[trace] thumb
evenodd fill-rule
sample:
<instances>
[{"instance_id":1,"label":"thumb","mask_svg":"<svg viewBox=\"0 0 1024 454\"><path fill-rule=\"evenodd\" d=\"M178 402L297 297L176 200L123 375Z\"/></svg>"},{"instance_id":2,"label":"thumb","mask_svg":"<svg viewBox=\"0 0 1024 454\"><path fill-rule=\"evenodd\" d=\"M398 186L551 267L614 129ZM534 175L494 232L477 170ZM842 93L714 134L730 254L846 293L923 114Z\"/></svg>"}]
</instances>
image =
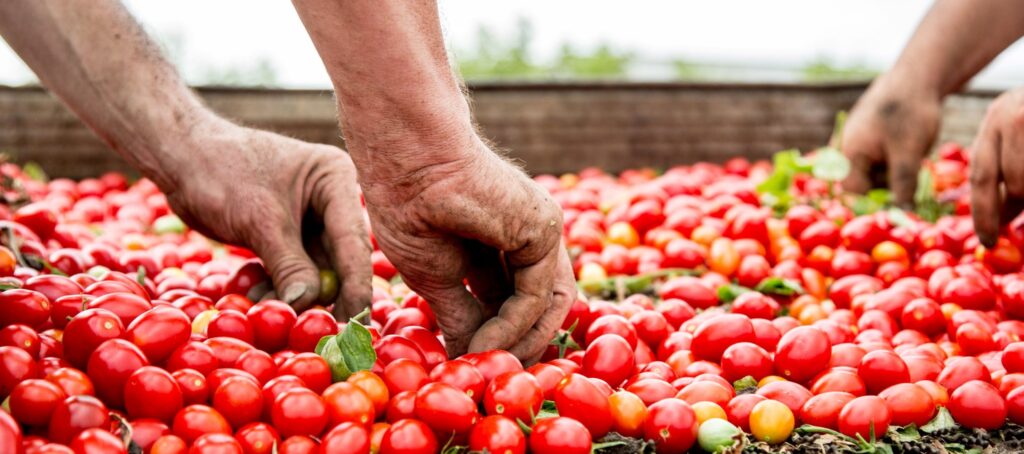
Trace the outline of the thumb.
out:
<instances>
[{"instance_id":1,"label":"thumb","mask_svg":"<svg viewBox=\"0 0 1024 454\"><path fill-rule=\"evenodd\" d=\"M261 258L270 274L278 297L290 305L299 313L314 303L319 293L319 274L318 269L306 252L301 242L299 233L285 227L280 233L267 235L254 246L254 250Z\"/></svg>"}]
</instances>

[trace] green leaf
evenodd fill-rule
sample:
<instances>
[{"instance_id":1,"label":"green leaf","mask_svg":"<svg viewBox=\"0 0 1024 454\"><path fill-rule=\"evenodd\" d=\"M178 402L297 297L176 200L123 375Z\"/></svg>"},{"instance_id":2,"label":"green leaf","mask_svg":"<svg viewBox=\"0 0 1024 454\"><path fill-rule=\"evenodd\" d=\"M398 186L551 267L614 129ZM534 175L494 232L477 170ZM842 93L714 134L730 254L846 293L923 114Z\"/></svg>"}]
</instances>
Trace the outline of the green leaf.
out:
<instances>
[{"instance_id":1,"label":"green leaf","mask_svg":"<svg viewBox=\"0 0 1024 454\"><path fill-rule=\"evenodd\" d=\"M934 418L925 425L921 426L920 431L927 433L932 433L943 430L957 427L957 424L952 417L948 410L944 407L939 407L938 412Z\"/></svg>"},{"instance_id":2,"label":"green leaf","mask_svg":"<svg viewBox=\"0 0 1024 454\"><path fill-rule=\"evenodd\" d=\"M890 427L888 434L894 440L901 442L906 442L919 440L921 436L915 424L912 423L903 427Z\"/></svg>"},{"instance_id":3,"label":"green leaf","mask_svg":"<svg viewBox=\"0 0 1024 454\"><path fill-rule=\"evenodd\" d=\"M551 418L559 416L555 402L549 400L545 400L542 405L541 409L537 415L535 419Z\"/></svg>"},{"instance_id":4,"label":"green leaf","mask_svg":"<svg viewBox=\"0 0 1024 454\"><path fill-rule=\"evenodd\" d=\"M346 380L353 372L346 363L343 352L339 346L338 342L328 342L323 345L320 354L328 364L331 372L333 382L338 382Z\"/></svg>"},{"instance_id":5,"label":"green leaf","mask_svg":"<svg viewBox=\"0 0 1024 454\"><path fill-rule=\"evenodd\" d=\"M369 331L361 324L357 320L363 316L361 315L352 318L346 326L342 333L337 336L335 344L339 347L348 370L352 372L363 370L368 370L372 367L376 360L376 354L372 345L372 337Z\"/></svg>"},{"instance_id":6,"label":"green leaf","mask_svg":"<svg viewBox=\"0 0 1024 454\"><path fill-rule=\"evenodd\" d=\"M138 282L140 286L145 287L146 270L143 266L139 266L137 269L136 276L136 281Z\"/></svg>"},{"instance_id":7,"label":"green leaf","mask_svg":"<svg viewBox=\"0 0 1024 454\"><path fill-rule=\"evenodd\" d=\"M815 156L812 172L814 177L825 181L836 182L843 180L849 175L850 169L850 162L837 148L827 147L818 151Z\"/></svg>"},{"instance_id":8,"label":"green leaf","mask_svg":"<svg viewBox=\"0 0 1024 454\"><path fill-rule=\"evenodd\" d=\"M913 225L913 221L910 218L906 213L906 212L899 208L894 207L889 209L886 213L888 218L891 223L897 226L902 227L910 227Z\"/></svg>"},{"instance_id":9,"label":"green leaf","mask_svg":"<svg viewBox=\"0 0 1024 454\"><path fill-rule=\"evenodd\" d=\"M768 277L762 281L753 289L764 294L770 294L784 296L789 296L806 293L804 289L800 283L794 280L786 279L779 277Z\"/></svg>"},{"instance_id":10,"label":"green leaf","mask_svg":"<svg viewBox=\"0 0 1024 454\"><path fill-rule=\"evenodd\" d=\"M620 441L613 441L597 443L592 444L591 448L591 452L596 452L600 450L609 448L617 446L625 445L624 441L618 440Z\"/></svg>"},{"instance_id":11,"label":"green leaf","mask_svg":"<svg viewBox=\"0 0 1024 454\"><path fill-rule=\"evenodd\" d=\"M35 162L31 161L24 164L22 168L23 173L31 179L38 182L48 182L49 178L41 166Z\"/></svg>"},{"instance_id":12,"label":"green leaf","mask_svg":"<svg viewBox=\"0 0 1024 454\"><path fill-rule=\"evenodd\" d=\"M184 222L177 216L173 214L167 214L155 220L153 224L153 231L157 234L176 233L180 234L185 232L186 226Z\"/></svg>"},{"instance_id":13,"label":"green leaf","mask_svg":"<svg viewBox=\"0 0 1024 454\"><path fill-rule=\"evenodd\" d=\"M717 292L719 300L723 303L730 303L734 300L741 294L751 291L751 289L734 284L728 284L718 288Z\"/></svg>"},{"instance_id":14,"label":"green leaf","mask_svg":"<svg viewBox=\"0 0 1024 454\"><path fill-rule=\"evenodd\" d=\"M330 342L334 339L335 335L326 335L321 338L313 351L318 355L320 355L326 343Z\"/></svg>"},{"instance_id":15,"label":"green leaf","mask_svg":"<svg viewBox=\"0 0 1024 454\"><path fill-rule=\"evenodd\" d=\"M757 381L753 376L747 376L733 382L733 386L736 394L742 394L756 392L757 390Z\"/></svg>"},{"instance_id":16,"label":"green leaf","mask_svg":"<svg viewBox=\"0 0 1024 454\"><path fill-rule=\"evenodd\" d=\"M891 193L888 189L880 188L875 188L877 189L872 189L867 192L866 198L879 205L884 206L891 202Z\"/></svg>"}]
</instances>

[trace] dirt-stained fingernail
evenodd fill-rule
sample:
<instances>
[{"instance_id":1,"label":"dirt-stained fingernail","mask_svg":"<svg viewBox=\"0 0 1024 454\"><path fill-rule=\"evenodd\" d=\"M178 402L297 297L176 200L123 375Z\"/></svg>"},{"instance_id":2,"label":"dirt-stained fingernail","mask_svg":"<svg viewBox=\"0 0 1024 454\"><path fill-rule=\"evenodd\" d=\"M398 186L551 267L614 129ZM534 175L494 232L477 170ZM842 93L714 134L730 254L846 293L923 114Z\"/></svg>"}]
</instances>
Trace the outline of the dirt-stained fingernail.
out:
<instances>
[{"instance_id":1,"label":"dirt-stained fingernail","mask_svg":"<svg viewBox=\"0 0 1024 454\"><path fill-rule=\"evenodd\" d=\"M285 303L290 304L296 301L302 297L307 291L308 287L305 283L294 283L286 288L283 294L283 298Z\"/></svg>"}]
</instances>

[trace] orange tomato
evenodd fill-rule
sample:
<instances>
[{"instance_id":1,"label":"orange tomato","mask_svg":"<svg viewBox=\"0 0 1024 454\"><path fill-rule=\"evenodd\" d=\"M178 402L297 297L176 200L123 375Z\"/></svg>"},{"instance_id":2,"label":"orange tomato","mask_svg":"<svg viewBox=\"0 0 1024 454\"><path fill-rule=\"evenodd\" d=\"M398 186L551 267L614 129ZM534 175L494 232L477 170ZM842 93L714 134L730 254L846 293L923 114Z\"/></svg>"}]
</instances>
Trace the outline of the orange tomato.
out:
<instances>
[{"instance_id":1,"label":"orange tomato","mask_svg":"<svg viewBox=\"0 0 1024 454\"><path fill-rule=\"evenodd\" d=\"M721 237L721 232L714 228L706 225L702 225L695 228L691 234L691 240L707 247L711 245L714 240Z\"/></svg>"},{"instance_id":2,"label":"orange tomato","mask_svg":"<svg viewBox=\"0 0 1024 454\"><path fill-rule=\"evenodd\" d=\"M962 310L962 307L954 303L942 303L940 308L946 320L950 320L954 314Z\"/></svg>"},{"instance_id":3,"label":"orange tomato","mask_svg":"<svg viewBox=\"0 0 1024 454\"><path fill-rule=\"evenodd\" d=\"M376 415L383 415L387 409L389 398L389 392L387 387L382 378L370 371L363 370L352 374L346 381L354 385L360 389L369 397L373 404Z\"/></svg>"},{"instance_id":4,"label":"orange tomato","mask_svg":"<svg viewBox=\"0 0 1024 454\"><path fill-rule=\"evenodd\" d=\"M741 257L739 251L737 250L733 241L727 238L717 238L711 242L709 255L707 262L710 269L724 276L732 276L735 272L739 265Z\"/></svg>"},{"instance_id":5,"label":"orange tomato","mask_svg":"<svg viewBox=\"0 0 1024 454\"><path fill-rule=\"evenodd\" d=\"M643 423L647 414L647 408L643 401L636 395L628 391L620 390L609 396L609 404L611 411L613 421L612 430L628 437L639 437L643 435Z\"/></svg>"},{"instance_id":6,"label":"orange tomato","mask_svg":"<svg viewBox=\"0 0 1024 454\"><path fill-rule=\"evenodd\" d=\"M825 319L828 315L820 304L814 304L808 306L802 310L797 318L802 325L810 325L817 321Z\"/></svg>"},{"instance_id":7,"label":"orange tomato","mask_svg":"<svg viewBox=\"0 0 1024 454\"><path fill-rule=\"evenodd\" d=\"M716 418L728 420L727 414L723 408L714 402L704 401L693 403L691 406L697 417L698 422L701 423L709 419Z\"/></svg>"},{"instance_id":8,"label":"orange tomato","mask_svg":"<svg viewBox=\"0 0 1024 454\"><path fill-rule=\"evenodd\" d=\"M906 250L902 245L893 241L886 240L879 243L872 248L871 255L873 260L878 263L893 261L904 263L909 262L908 252Z\"/></svg>"},{"instance_id":9,"label":"orange tomato","mask_svg":"<svg viewBox=\"0 0 1024 454\"><path fill-rule=\"evenodd\" d=\"M371 435L371 453L379 453L384 434L390 428L390 424L383 422L379 422L374 424L373 423Z\"/></svg>"},{"instance_id":10,"label":"orange tomato","mask_svg":"<svg viewBox=\"0 0 1024 454\"><path fill-rule=\"evenodd\" d=\"M740 254L741 258L750 255L757 255L764 256L766 255L766 251L763 245L755 239L744 238L746 239L737 239L733 241L734 249Z\"/></svg>"},{"instance_id":11,"label":"orange tomato","mask_svg":"<svg viewBox=\"0 0 1024 454\"><path fill-rule=\"evenodd\" d=\"M750 414L750 424L751 432L757 440L772 444L777 444L787 440L795 427L795 418L789 407L779 401L771 400L766 400L758 403L754 406Z\"/></svg>"},{"instance_id":12,"label":"orange tomato","mask_svg":"<svg viewBox=\"0 0 1024 454\"><path fill-rule=\"evenodd\" d=\"M757 385L759 389L770 383L784 381L786 381L786 379L780 376L774 375L768 375L759 380Z\"/></svg>"}]
</instances>

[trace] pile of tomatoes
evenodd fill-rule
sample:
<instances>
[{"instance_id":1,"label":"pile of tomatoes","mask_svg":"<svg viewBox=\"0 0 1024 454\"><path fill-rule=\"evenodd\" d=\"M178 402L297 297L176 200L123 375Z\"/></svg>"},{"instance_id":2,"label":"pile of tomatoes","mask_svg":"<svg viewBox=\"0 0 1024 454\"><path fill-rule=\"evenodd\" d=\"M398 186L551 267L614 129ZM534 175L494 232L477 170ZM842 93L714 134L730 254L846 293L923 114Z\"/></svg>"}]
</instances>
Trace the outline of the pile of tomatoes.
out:
<instances>
[{"instance_id":1,"label":"pile of tomatoes","mask_svg":"<svg viewBox=\"0 0 1024 454\"><path fill-rule=\"evenodd\" d=\"M634 438L661 453L737 450L748 444L769 447L784 443L801 427L872 442L896 427L962 426L989 430L1024 421L1024 280L1021 273L1024 230L1012 222L994 249L985 249L974 236L966 201L966 152L948 144L928 166L934 190L950 209L933 223L891 208L855 213L856 199L812 175L795 174L786 205L764 206L757 186L773 172L770 163L743 161L675 167L661 174L646 169L613 176L591 168L575 174L536 177L565 209L565 234L582 292L540 362L526 365L506 351L479 352L448 360L430 307L404 285L382 252L373 252L374 298L367 326L373 366L339 371L322 350L323 342L360 322L337 320L322 306L297 314L289 305L252 294L267 277L257 259L246 249L213 243L180 223L155 185L110 173L98 179L35 181L11 164L0 165L5 182L0 217L0 453L434 453L591 453Z\"/></svg>"}]
</instances>

